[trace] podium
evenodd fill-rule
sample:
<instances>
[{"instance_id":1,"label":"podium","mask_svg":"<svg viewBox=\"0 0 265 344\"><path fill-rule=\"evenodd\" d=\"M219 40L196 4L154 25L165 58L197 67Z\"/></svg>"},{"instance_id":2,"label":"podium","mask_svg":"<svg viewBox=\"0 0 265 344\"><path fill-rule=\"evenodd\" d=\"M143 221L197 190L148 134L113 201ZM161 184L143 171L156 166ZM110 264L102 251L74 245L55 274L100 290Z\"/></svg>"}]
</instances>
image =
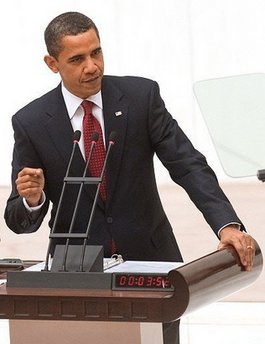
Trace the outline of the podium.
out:
<instances>
[{"instance_id":1,"label":"podium","mask_svg":"<svg viewBox=\"0 0 265 344\"><path fill-rule=\"evenodd\" d=\"M29 324L31 320L44 322L49 327L49 323L56 328L56 319L58 326L64 321L67 330L67 324L80 322L79 333L85 331L86 325L96 329L101 328L101 334L106 330L111 331L111 327L121 325L122 336L134 332L138 338L134 343L144 343L141 339L141 324L147 323L152 324L157 323L172 322L202 307L219 300L253 283L261 273L263 262L262 254L259 246L256 242L256 254L252 270L248 272L241 266L236 251L231 247L220 251L216 251L175 269L169 270L168 277L173 286L173 290L127 290L99 289L41 288L9 287L5 285L0 287L0 319L11 319L10 325L11 333L15 333L15 327L21 324L20 329L25 331L25 324ZM21 272L8 272L8 277L14 274L25 274ZM11 341L11 344L23 344L20 336L20 342ZM33 331L33 327L29 326L28 331ZM41 344L41 337L37 342ZM16 325L11 322L16 320ZM113 332L118 332L117 327ZM110 338L106 343L111 343ZM87 342L91 342L86 336ZM130 343L129 338L125 342ZM46 334L50 330L46 329ZM78 343L82 344L81 339ZM101 343L98 339L97 344Z\"/></svg>"}]
</instances>

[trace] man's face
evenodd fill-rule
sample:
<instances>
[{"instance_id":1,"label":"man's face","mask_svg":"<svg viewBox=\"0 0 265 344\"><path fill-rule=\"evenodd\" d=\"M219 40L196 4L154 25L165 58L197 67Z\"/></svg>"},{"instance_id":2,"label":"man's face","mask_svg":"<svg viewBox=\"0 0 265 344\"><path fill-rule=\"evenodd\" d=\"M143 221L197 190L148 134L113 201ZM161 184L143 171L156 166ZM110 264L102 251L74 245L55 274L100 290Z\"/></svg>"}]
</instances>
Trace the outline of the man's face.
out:
<instances>
[{"instance_id":1,"label":"man's face","mask_svg":"<svg viewBox=\"0 0 265 344\"><path fill-rule=\"evenodd\" d=\"M86 32L73 36L65 36L62 40L62 46L63 48L57 59L50 56L45 56L45 61L51 70L55 72L59 72L65 87L73 94L83 99L95 94L101 89L101 83L104 71L104 61L99 39L96 34L95 30L91 29Z\"/></svg>"}]
</instances>

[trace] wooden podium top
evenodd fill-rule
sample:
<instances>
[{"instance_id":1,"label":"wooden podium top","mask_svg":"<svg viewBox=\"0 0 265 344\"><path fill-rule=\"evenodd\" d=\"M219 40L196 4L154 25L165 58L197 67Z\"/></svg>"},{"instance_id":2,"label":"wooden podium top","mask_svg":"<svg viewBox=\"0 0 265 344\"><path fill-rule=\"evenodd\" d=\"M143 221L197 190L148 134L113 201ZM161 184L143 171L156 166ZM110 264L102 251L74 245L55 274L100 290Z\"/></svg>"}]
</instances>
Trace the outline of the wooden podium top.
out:
<instances>
[{"instance_id":1,"label":"wooden podium top","mask_svg":"<svg viewBox=\"0 0 265 344\"><path fill-rule=\"evenodd\" d=\"M99 321L156 322L171 322L201 307L214 302L253 283L261 273L263 261L260 247L256 243L256 256L252 272L246 272L240 264L237 254L233 248L217 251L170 271L168 277L174 287L174 291L145 291L98 289L69 289L47 288L10 288L3 284L0 288L0 319L31 319L54 320L76 320Z\"/></svg>"}]
</instances>

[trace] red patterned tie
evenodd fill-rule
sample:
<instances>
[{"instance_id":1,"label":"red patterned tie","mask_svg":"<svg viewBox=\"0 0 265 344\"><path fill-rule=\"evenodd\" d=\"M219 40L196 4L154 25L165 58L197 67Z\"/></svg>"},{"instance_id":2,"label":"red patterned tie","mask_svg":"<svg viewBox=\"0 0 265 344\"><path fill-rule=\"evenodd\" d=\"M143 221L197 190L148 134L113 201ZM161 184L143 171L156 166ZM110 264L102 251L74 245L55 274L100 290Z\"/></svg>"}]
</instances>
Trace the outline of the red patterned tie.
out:
<instances>
[{"instance_id":1,"label":"red patterned tie","mask_svg":"<svg viewBox=\"0 0 265 344\"><path fill-rule=\"evenodd\" d=\"M86 160L87 160L91 144L91 137L92 133L96 132L99 134L99 138L94 148L92 156L89 165L89 169L91 176L95 177L99 177L101 174L103 166L106 153L103 140L103 136L100 124L99 123L92 113L92 108L93 104L90 101L84 100L81 104L84 110L83 125L83 134L84 140L85 156ZM104 175L100 188L100 194L103 200L106 201L107 195L106 181L106 177Z\"/></svg>"}]
</instances>

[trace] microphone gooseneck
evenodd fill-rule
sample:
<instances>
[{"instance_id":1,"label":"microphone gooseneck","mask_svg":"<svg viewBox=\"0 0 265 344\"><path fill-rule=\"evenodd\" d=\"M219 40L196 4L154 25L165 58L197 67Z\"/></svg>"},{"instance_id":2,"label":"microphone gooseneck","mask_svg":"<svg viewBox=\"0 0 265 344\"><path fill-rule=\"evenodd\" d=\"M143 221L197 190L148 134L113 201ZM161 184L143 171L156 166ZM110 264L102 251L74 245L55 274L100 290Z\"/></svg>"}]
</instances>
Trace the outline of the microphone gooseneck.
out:
<instances>
[{"instance_id":1,"label":"microphone gooseneck","mask_svg":"<svg viewBox=\"0 0 265 344\"><path fill-rule=\"evenodd\" d=\"M108 160L111 150L112 147L115 143L116 136L117 136L115 131L112 131L109 136L108 145L108 147L106 153L100 177L100 181L97 187L96 193L94 199L87 227L86 233L86 237L83 242L83 245L81 258L80 262L79 271L83 271L84 260L86 243L89 237L89 233L91 228L91 224L94 216L96 204L98 199L101 182L102 182L106 168Z\"/></svg>"}]
</instances>

